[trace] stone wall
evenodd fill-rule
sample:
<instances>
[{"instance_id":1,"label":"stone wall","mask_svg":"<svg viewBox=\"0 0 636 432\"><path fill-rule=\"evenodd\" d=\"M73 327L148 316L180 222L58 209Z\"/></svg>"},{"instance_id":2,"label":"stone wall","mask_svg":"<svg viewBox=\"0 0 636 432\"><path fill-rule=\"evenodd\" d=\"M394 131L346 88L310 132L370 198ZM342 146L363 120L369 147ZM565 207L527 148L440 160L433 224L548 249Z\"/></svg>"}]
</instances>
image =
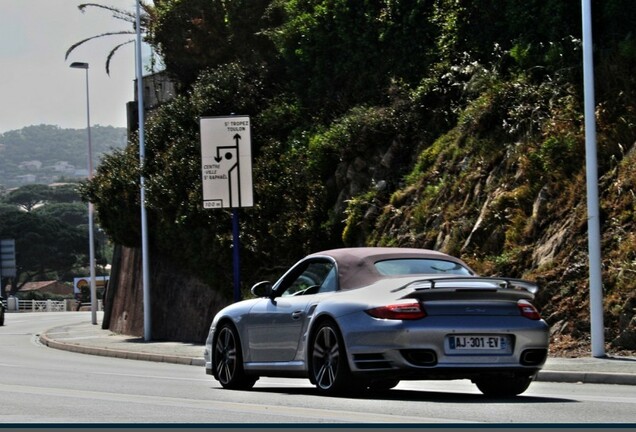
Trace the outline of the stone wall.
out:
<instances>
[{"instance_id":1,"label":"stone wall","mask_svg":"<svg viewBox=\"0 0 636 432\"><path fill-rule=\"evenodd\" d=\"M228 303L229 299L208 287L196 278L184 273L161 257L151 254L149 258L150 270L151 336L152 340L166 340L199 343L204 342L214 314ZM105 297L104 318L102 327L117 333L143 337L144 333L143 289L141 276L142 258L140 249L117 246L113 258L113 263L109 285ZM231 295L231 286L227 292Z\"/></svg>"}]
</instances>

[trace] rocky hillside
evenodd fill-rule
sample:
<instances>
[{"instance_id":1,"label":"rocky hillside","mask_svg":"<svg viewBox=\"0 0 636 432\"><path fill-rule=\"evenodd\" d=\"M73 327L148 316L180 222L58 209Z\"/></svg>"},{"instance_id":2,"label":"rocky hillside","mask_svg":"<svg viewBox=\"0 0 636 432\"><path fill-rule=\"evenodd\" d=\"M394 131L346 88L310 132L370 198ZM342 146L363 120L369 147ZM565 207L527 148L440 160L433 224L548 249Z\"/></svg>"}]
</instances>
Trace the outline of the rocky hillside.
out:
<instances>
[{"instance_id":1,"label":"rocky hillside","mask_svg":"<svg viewBox=\"0 0 636 432\"><path fill-rule=\"evenodd\" d=\"M538 281L542 289L537 298L537 303L551 327L551 347L554 355L578 355L590 352L587 221L584 133L579 119L565 113L567 95L543 107L546 118L560 119L560 126L553 120L537 125L540 130L521 136L505 130L505 123L493 122L493 112L478 98L463 113L465 121L438 139L421 153L405 185L389 195L382 189L383 180L377 181L370 191L349 202L347 232L351 240L364 238L368 244L423 247L440 250L462 257L483 275L505 275ZM599 129L599 147L602 176L599 181L601 198L602 260L607 351L636 353L636 219L636 143L620 142L619 127L602 123ZM507 102L502 94L490 93L492 111L518 104ZM381 162L397 159L400 155L389 148ZM479 116L472 115L475 105L480 105Z\"/></svg>"},{"instance_id":2,"label":"rocky hillside","mask_svg":"<svg viewBox=\"0 0 636 432\"><path fill-rule=\"evenodd\" d=\"M85 178L87 174L87 134L86 129L65 129L51 125L38 125L0 133L0 188L12 188L27 184L50 184L65 179L77 180ZM91 136L94 162L96 165L103 155L126 145L126 129L96 125L91 128Z\"/></svg>"}]
</instances>

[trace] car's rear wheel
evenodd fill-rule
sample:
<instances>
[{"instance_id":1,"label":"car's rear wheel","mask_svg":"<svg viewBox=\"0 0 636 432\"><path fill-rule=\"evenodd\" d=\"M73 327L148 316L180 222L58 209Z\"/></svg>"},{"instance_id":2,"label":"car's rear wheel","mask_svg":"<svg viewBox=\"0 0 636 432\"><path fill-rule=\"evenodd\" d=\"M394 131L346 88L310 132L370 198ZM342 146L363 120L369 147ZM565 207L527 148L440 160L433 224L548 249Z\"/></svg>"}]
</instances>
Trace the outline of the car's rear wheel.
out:
<instances>
[{"instance_id":1,"label":"car's rear wheel","mask_svg":"<svg viewBox=\"0 0 636 432\"><path fill-rule=\"evenodd\" d=\"M311 342L311 351L310 370L312 380L320 392L326 394L338 394L347 391L352 391L358 389L357 382L352 376L346 358L346 352L342 338L336 324L331 321L326 321L321 323L313 335Z\"/></svg>"},{"instance_id":2,"label":"car's rear wheel","mask_svg":"<svg viewBox=\"0 0 636 432\"><path fill-rule=\"evenodd\" d=\"M3 326L4 324L5 315L4 308L0 308L0 326Z\"/></svg>"},{"instance_id":3,"label":"car's rear wheel","mask_svg":"<svg viewBox=\"0 0 636 432\"><path fill-rule=\"evenodd\" d=\"M243 360L240 342L238 334L234 327L227 322L220 327L214 343L214 375L224 388L233 389L248 389L252 387L259 377L246 375L243 366Z\"/></svg>"},{"instance_id":4,"label":"car's rear wheel","mask_svg":"<svg viewBox=\"0 0 636 432\"><path fill-rule=\"evenodd\" d=\"M488 377L475 380L475 383L478 388L484 395L492 397L509 397L518 395L524 392L529 386L532 381L533 377L522 376L516 377L500 376L502 377Z\"/></svg>"},{"instance_id":5,"label":"car's rear wheel","mask_svg":"<svg viewBox=\"0 0 636 432\"><path fill-rule=\"evenodd\" d=\"M368 384L368 388L372 391L384 391L389 390L395 387L399 384L400 380L396 379L381 379L372 381Z\"/></svg>"}]
</instances>

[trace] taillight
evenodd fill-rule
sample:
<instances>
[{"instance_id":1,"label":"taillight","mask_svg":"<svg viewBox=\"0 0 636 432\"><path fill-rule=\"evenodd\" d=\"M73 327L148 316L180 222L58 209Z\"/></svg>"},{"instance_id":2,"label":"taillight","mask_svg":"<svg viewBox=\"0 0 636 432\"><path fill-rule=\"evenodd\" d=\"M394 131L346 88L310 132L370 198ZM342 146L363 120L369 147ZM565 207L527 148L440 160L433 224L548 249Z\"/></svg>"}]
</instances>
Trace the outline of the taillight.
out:
<instances>
[{"instance_id":1,"label":"taillight","mask_svg":"<svg viewBox=\"0 0 636 432\"><path fill-rule=\"evenodd\" d=\"M529 302L525 300L520 300L516 303L520 311L521 315L529 319L533 320L537 320L541 319L540 315L537 309Z\"/></svg>"},{"instance_id":2,"label":"taillight","mask_svg":"<svg viewBox=\"0 0 636 432\"><path fill-rule=\"evenodd\" d=\"M365 312L373 317L381 319L400 320L414 320L423 318L426 316L426 312L422 308L419 302L414 301L410 302L392 304L371 309Z\"/></svg>"}]
</instances>

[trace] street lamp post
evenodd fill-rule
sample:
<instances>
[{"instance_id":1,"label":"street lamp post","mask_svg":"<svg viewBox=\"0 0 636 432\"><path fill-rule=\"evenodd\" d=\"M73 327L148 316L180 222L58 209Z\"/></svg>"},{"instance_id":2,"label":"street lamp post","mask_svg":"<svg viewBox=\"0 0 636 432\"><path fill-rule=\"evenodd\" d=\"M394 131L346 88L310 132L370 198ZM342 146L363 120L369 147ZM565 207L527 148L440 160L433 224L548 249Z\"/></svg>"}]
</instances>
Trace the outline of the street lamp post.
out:
<instances>
[{"instance_id":1,"label":"street lamp post","mask_svg":"<svg viewBox=\"0 0 636 432\"><path fill-rule=\"evenodd\" d=\"M141 29L141 1L137 0L136 5L136 70L138 109L138 123L140 167L141 172L140 183L141 219L142 249L142 277L144 324L144 340L149 342L152 338L152 318L151 309L150 286L149 254L148 239L147 214L145 206L145 178L143 172L145 162L144 113L143 81L142 66L141 44L142 40Z\"/></svg>"},{"instance_id":2,"label":"street lamp post","mask_svg":"<svg viewBox=\"0 0 636 432\"><path fill-rule=\"evenodd\" d=\"M90 277L91 316L92 324L97 324L97 310L96 287L95 262L94 232L93 221L93 211L94 213L93 203L89 201L88 206L89 238L89 255ZM92 149L90 115L89 90L89 83L88 74L89 64L81 62L73 62L70 66L71 68L84 69L86 78L86 100L87 122L88 144L88 176L89 182L92 178L93 172Z\"/></svg>"},{"instance_id":3,"label":"street lamp post","mask_svg":"<svg viewBox=\"0 0 636 432\"><path fill-rule=\"evenodd\" d=\"M594 357L605 357L602 270L600 216L598 188L598 174L594 83L592 21L592 9L590 0L582 0L583 56L584 106L586 153L586 173L588 220L589 283L590 297L591 349Z\"/></svg>"}]
</instances>

